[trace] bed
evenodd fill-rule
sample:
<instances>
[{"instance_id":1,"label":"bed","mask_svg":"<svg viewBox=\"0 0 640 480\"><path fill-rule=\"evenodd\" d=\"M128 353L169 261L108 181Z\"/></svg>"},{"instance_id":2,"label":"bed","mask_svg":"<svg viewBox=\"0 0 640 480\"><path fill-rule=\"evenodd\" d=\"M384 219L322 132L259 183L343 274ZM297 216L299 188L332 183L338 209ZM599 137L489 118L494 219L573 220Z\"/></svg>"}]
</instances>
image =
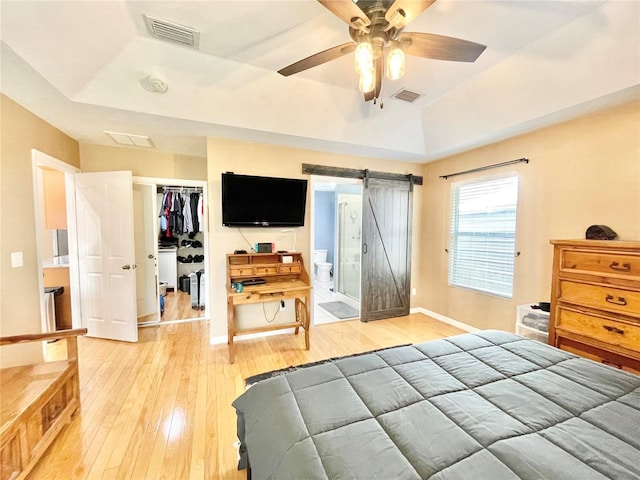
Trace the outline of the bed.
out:
<instances>
[{"instance_id":1,"label":"bed","mask_svg":"<svg viewBox=\"0 0 640 480\"><path fill-rule=\"evenodd\" d=\"M238 417L238 436L241 443L239 468L250 466L251 478L306 479L522 479L640 479L640 377L576 356L541 343L501 331L483 331L341 359L294 371L258 382L234 401Z\"/></svg>"}]
</instances>

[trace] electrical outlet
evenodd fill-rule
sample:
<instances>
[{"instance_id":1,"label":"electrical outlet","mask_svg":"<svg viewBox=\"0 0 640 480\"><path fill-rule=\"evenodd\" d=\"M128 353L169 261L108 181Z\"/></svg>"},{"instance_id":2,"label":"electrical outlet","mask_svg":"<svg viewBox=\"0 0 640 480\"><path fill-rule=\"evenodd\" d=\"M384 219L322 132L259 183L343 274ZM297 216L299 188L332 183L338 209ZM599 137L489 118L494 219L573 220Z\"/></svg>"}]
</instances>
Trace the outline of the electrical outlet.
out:
<instances>
[{"instance_id":1,"label":"electrical outlet","mask_svg":"<svg viewBox=\"0 0 640 480\"><path fill-rule=\"evenodd\" d=\"M411 295L414 296L417 294L416 288L411 288Z\"/></svg>"},{"instance_id":2,"label":"electrical outlet","mask_svg":"<svg viewBox=\"0 0 640 480\"><path fill-rule=\"evenodd\" d=\"M280 304L279 310L281 311L285 310L285 303L283 299L282 301L281 299Z\"/></svg>"}]
</instances>

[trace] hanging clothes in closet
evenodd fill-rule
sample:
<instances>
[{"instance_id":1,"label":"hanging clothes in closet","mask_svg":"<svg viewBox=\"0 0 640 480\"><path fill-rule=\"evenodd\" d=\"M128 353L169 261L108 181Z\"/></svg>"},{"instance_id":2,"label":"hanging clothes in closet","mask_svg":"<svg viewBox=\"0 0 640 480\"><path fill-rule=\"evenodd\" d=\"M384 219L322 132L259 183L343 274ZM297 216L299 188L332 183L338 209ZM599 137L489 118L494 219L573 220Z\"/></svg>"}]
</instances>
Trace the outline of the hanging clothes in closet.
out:
<instances>
[{"instance_id":1,"label":"hanging clothes in closet","mask_svg":"<svg viewBox=\"0 0 640 480\"><path fill-rule=\"evenodd\" d=\"M165 188L162 198L160 211L159 213L161 237L173 237L174 235L187 234L194 236L196 232L201 232L203 224L204 205L202 192L185 193L184 190L172 189Z\"/></svg>"}]
</instances>

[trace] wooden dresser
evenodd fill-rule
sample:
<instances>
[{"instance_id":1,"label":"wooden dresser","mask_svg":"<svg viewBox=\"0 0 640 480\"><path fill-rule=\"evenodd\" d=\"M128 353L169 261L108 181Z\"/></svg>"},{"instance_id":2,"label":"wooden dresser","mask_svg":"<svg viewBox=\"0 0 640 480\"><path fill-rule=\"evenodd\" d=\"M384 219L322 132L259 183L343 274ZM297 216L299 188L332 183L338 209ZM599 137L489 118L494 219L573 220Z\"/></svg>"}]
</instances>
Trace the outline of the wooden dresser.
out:
<instances>
[{"instance_id":1,"label":"wooden dresser","mask_svg":"<svg viewBox=\"0 0 640 480\"><path fill-rule=\"evenodd\" d=\"M553 278L549 332L549 343L564 350L640 375L640 242L585 240L554 240Z\"/></svg>"}]
</instances>

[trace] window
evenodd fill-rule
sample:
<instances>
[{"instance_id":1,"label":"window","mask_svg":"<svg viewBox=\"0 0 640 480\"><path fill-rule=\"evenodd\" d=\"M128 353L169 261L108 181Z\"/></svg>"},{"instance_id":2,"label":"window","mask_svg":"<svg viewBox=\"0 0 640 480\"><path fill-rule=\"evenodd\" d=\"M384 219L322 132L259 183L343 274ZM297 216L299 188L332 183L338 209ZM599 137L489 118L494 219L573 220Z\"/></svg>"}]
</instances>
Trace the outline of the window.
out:
<instances>
[{"instance_id":1,"label":"window","mask_svg":"<svg viewBox=\"0 0 640 480\"><path fill-rule=\"evenodd\" d=\"M450 247L449 284L507 298L512 298L515 249L515 239L518 179L517 174L452 184Z\"/></svg>"}]
</instances>

